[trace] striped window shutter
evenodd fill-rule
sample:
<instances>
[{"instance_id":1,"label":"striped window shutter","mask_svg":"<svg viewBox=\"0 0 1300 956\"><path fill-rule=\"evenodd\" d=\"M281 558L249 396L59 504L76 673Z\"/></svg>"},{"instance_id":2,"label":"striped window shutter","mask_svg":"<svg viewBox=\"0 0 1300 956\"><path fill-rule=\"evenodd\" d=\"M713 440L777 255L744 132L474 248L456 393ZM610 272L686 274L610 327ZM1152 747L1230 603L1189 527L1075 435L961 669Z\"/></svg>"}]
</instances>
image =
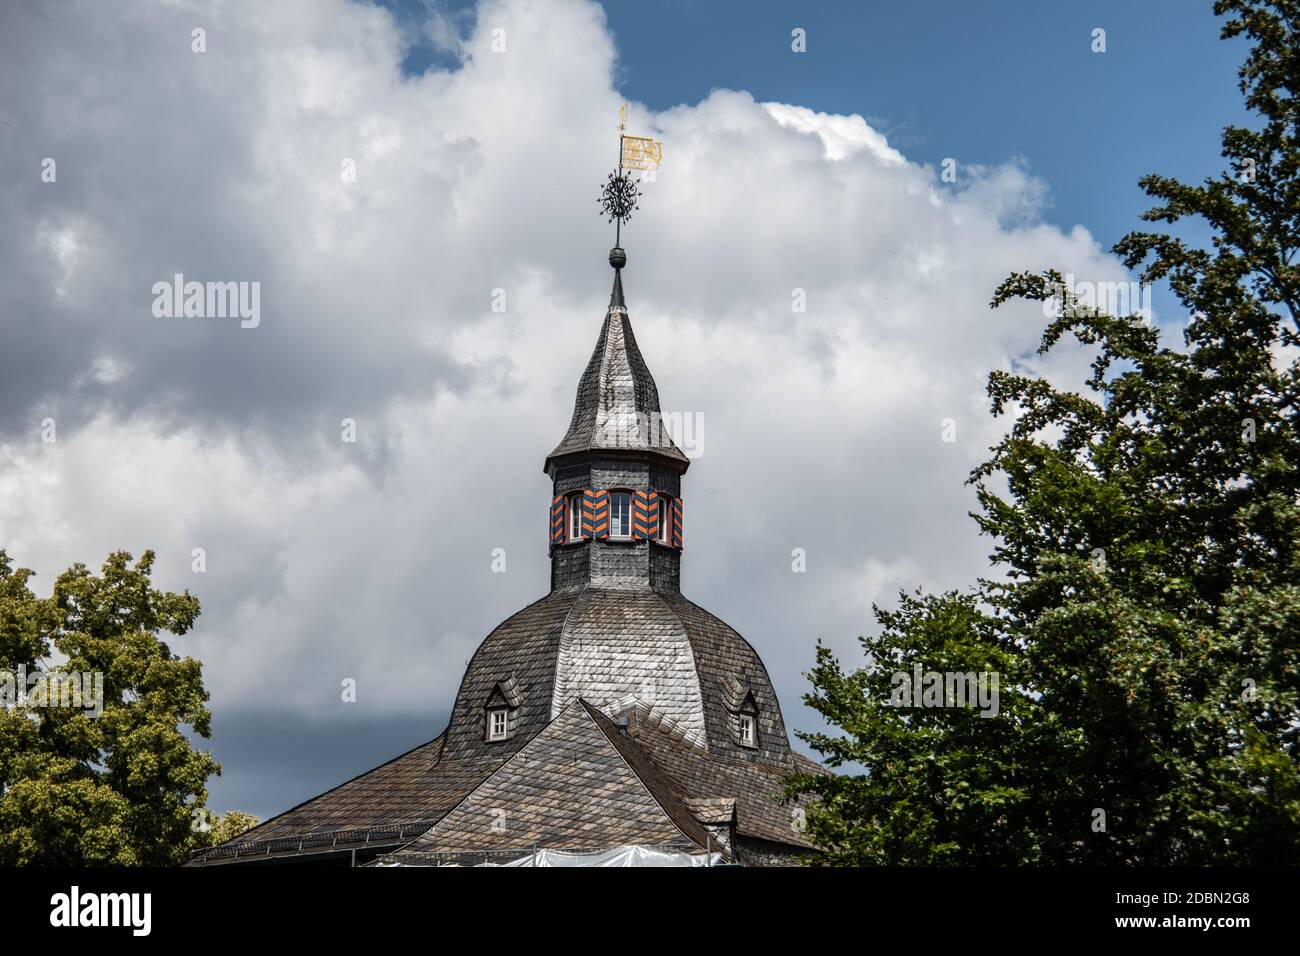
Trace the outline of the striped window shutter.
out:
<instances>
[{"instance_id":1,"label":"striped window shutter","mask_svg":"<svg viewBox=\"0 0 1300 956\"><path fill-rule=\"evenodd\" d=\"M679 549L683 547L683 506L681 497L672 499L672 534L671 536L672 546Z\"/></svg>"},{"instance_id":2,"label":"striped window shutter","mask_svg":"<svg viewBox=\"0 0 1300 956\"><path fill-rule=\"evenodd\" d=\"M552 547L564 544L565 520L565 505L564 496L558 495L553 498L550 520L550 543Z\"/></svg>"},{"instance_id":3,"label":"striped window shutter","mask_svg":"<svg viewBox=\"0 0 1300 956\"><path fill-rule=\"evenodd\" d=\"M605 490L595 491L588 489L584 491L583 508L583 536L594 538L609 538L609 507L608 494Z\"/></svg>"},{"instance_id":4,"label":"striped window shutter","mask_svg":"<svg viewBox=\"0 0 1300 956\"><path fill-rule=\"evenodd\" d=\"M644 540L653 537L653 515L655 507L655 498L647 492L635 491L632 497L631 531L634 538Z\"/></svg>"}]
</instances>

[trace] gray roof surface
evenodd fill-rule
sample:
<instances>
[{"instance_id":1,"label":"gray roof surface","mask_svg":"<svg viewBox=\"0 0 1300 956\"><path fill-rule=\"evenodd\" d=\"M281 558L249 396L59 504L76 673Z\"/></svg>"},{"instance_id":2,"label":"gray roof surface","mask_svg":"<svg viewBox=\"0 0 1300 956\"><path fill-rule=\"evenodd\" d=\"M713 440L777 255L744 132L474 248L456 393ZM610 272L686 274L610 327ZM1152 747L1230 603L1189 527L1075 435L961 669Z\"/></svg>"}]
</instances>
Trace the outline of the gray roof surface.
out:
<instances>
[{"instance_id":1,"label":"gray roof surface","mask_svg":"<svg viewBox=\"0 0 1300 956\"><path fill-rule=\"evenodd\" d=\"M652 764L602 713L576 699L548 726L494 772L432 828L388 858L397 861L426 854L521 849L537 846L553 849L589 849L617 845L682 845L704 849L709 836Z\"/></svg>"},{"instance_id":2,"label":"gray roof surface","mask_svg":"<svg viewBox=\"0 0 1300 956\"><path fill-rule=\"evenodd\" d=\"M689 461L659 424L661 408L655 381L638 347L626 309L622 304L621 278L616 271L614 294L591 358L579 381L572 420L565 436L548 457L547 461L566 455L597 450L632 451L654 454L673 461L684 471Z\"/></svg>"},{"instance_id":3,"label":"gray roof surface","mask_svg":"<svg viewBox=\"0 0 1300 956\"><path fill-rule=\"evenodd\" d=\"M827 772L791 750L776 693L758 653L733 628L680 594L672 587L564 587L509 616L479 645L465 672L444 734L277 816L219 849L202 854L192 862L230 863L238 853L309 853L310 847L412 842L399 853L493 850L531 845L588 849L628 843L704 845L710 838L702 824L735 820L737 834L807 848L794 808L781 804L784 778L794 772ZM659 455L683 471L688 461L665 434L644 428L647 417L660 411L657 388L632 335L617 272L611 303L592 358L580 380L570 430L550 457L618 448ZM486 741L487 705L509 708L509 739ZM739 742L739 712L757 706L758 747ZM492 825L503 814L506 828Z\"/></svg>"}]
</instances>

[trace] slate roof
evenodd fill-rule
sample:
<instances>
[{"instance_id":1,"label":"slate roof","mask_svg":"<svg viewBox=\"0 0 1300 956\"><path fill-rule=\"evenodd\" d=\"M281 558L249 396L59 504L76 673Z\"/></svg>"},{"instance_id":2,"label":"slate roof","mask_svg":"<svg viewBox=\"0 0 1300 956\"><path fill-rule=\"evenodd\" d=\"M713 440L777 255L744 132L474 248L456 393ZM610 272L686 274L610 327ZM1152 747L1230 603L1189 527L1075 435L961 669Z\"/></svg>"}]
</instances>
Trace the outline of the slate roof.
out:
<instances>
[{"instance_id":1,"label":"slate roof","mask_svg":"<svg viewBox=\"0 0 1300 956\"><path fill-rule=\"evenodd\" d=\"M506 619L479 646L466 668L446 730L439 737L275 817L230 843L195 856L191 864L215 864L316 854L361 847L413 862L441 853L515 851L535 845L551 849L601 849L620 844L703 847L713 843L708 826L732 825L738 836L807 848L795 807L782 804L785 778L794 772L828 772L790 749L779 702L759 654L735 629L681 595L673 583L604 587L593 583L561 587ZM657 389L631 334L618 273L596 350L580 382L570 431L549 458L618 448L656 455L683 472L687 461L669 439L639 430L644 416L660 412ZM487 741L487 706L508 708L508 740ZM757 709L757 747L739 743L739 713ZM615 435L627 423L633 431Z\"/></svg>"},{"instance_id":2,"label":"slate roof","mask_svg":"<svg viewBox=\"0 0 1300 956\"><path fill-rule=\"evenodd\" d=\"M454 759L470 756L492 756L501 760L518 749L550 721L556 668L562 628L577 596L576 591L557 591L549 594L508 618L490 633L473 655L463 677L445 734L447 758ZM497 683L513 679L519 700L512 737L509 741L485 744L484 708Z\"/></svg>"},{"instance_id":3,"label":"slate roof","mask_svg":"<svg viewBox=\"0 0 1300 956\"><path fill-rule=\"evenodd\" d=\"M799 846L809 845L793 826L790 806L780 806L784 777L797 770L825 772L790 749L777 699L759 655L734 629L677 593L587 587L554 592L511 616L491 633L469 662L447 730L437 738L265 822L224 847L196 857L197 863L221 863L265 856L384 842L395 849L427 830L431 841L466 832L461 848L492 849L493 839L472 837L464 829L469 809L512 792L510 778L524 769L535 775L533 757L522 763L514 759L538 740L534 753L583 764L583 774L568 782L597 789L615 804L625 799L629 781L620 771L596 787L599 768L613 765L604 744L585 757L579 752L600 742L587 731L568 741L579 700L588 719L659 804L677 832L691 839L700 836L699 821L712 822L718 802L733 801L738 834ZM697 688L702 737L690 735L677 707L686 697L654 697L656 684L641 677L656 659L655 645L666 642L671 654L692 663L685 681ZM615 835L639 835L649 842L667 844L671 835L634 815L635 827L600 830L600 815L574 825L588 840L572 847L608 846ZM513 737L504 742L485 742L485 705L502 699L502 690L518 704ZM739 686L759 705L759 749L741 747L733 720ZM565 643L585 642L599 680L563 675ZM540 802L528 834L567 839ZM445 818L496 775L497 781L451 821ZM591 629L602 624L607 633L599 644ZM617 729L620 716L628 721L626 736ZM692 814L692 805L704 809L710 819ZM574 691L566 697L555 694L560 685Z\"/></svg>"},{"instance_id":4,"label":"slate roof","mask_svg":"<svg viewBox=\"0 0 1300 956\"><path fill-rule=\"evenodd\" d=\"M603 713L576 699L552 722L423 835L385 858L385 862L422 863L433 854L462 854L488 851L525 850L535 846L572 850L602 848L618 845L678 846L699 851L711 845L709 835L651 761Z\"/></svg>"},{"instance_id":5,"label":"slate roof","mask_svg":"<svg viewBox=\"0 0 1300 956\"><path fill-rule=\"evenodd\" d=\"M702 746L707 744L701 677L686 627L661 594L648 588L636 590L584 587L578 593L561 631L552 706L553 716L571 699L581 696L612 713L639 700L653 703L661 718L679 729L683 737Z\"/></svg>"},{"instance_id":6,"label":"slate roof","mask_svg":"<svg viewBox=\"0 0 1300 956\"><path fill-rule=\"evenodd\" d=\"M782 804L785 778L795 772L828 773L825 769L807 758L792 754L787 762L775 762L705 752L678 744L656 727L638 722L629 726L630 739L690 806L698 807L702 813L712 814L718 801L734 801L736 832L742 836L807 848L812 847L803 834L794 805ZM798 805L807 806L808 800L803 798Z\"/></svg>"},{"instance_id":7,"label":"slate roof","mask_svg":"<svg viewBox=\"0 0 1300 956\"><path fill-rule=\"evenodd\" d=\"M791 754L779 703L764 665L754 648L730 626L675 591L588 586L553 592L502 622L481 644L466 669L446 733L446 757L509 756L549 722L574 698L582 697L611 716L640 704L666 732L713 753L725 753L746 761L766 760L791 770ZM514 680L520 702L513 739L504 743L484 741L485 708L499 683ZM742 747L738 742L736 686L752 694L758 707L759 750Z\"/></svg>"},{"instance_id":8,"label":"slate roof","mask_svg":"<svg viewBox=\"0 0 1300 956\"><path fill-rule=\"evenodd\" d=\"M365 846L400 846L432 825L503 761L499 758L440 762L445 736L440 736L266 821L232 841L194 856L192 864L236 862L254 857L312 853Z\"/></svg>"},{"instance_id":9,"label":"slate roof","mask_svg":"<svg viewBox=\"0 0 1300 956\"><path fill-rule=\"evenodd\" d=\"M720 619L675 591L662 591L658 594L680 621L688 634L703 693L704 712L710 753L734 757L746 762L768 762L788 773L793 769L792 755L780 705L764 664L755 649L736 631ZM737 714L730 707L729 683L733 678L740 681L752 693L759 709L758 720L759 747L755 750L739 744Z\"/></svg>"},{"instance_id":10,"label":"slate roof","mask_svg":"<svg viewBox=\"0 0 1300 956\"><path fill-rule=\"evenodd\" d=\"M562 456L596 450L633 451L653 454L669 460L684 472L689 462L662 427L658 427L661 406L655 381L637 345L623 300L621 274L616 270L610 306L590 360L579 381L571 423L565 436L547 458L548 469L553 460Z\"/></svg>"}]
</instances>

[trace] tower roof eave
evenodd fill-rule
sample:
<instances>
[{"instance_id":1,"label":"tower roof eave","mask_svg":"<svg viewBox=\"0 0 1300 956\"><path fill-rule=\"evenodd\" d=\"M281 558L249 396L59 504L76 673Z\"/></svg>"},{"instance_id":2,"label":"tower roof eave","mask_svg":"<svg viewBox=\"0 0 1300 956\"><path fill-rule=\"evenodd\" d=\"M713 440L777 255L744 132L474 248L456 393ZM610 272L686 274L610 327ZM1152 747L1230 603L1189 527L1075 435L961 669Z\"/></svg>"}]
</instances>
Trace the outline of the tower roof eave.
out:
<instances>
[{"instance_id":1,"label":"tower roof eave","mask_svg":"<svg viewBox=\"0 0 1300 956\"><path fill-rule=\"evenodd\" d=\"M674 448L671 453L662 449L617 447L611 448L592 445L568 447L563 443L548 455L544 463L543 471L549 476L553 477L555 469L569 463L585 460L596 454L606 458L638 462L649 461L659 463L674 469L680 474L685 474L690 465L690 459Z\"/></svg>"}]
</instances>

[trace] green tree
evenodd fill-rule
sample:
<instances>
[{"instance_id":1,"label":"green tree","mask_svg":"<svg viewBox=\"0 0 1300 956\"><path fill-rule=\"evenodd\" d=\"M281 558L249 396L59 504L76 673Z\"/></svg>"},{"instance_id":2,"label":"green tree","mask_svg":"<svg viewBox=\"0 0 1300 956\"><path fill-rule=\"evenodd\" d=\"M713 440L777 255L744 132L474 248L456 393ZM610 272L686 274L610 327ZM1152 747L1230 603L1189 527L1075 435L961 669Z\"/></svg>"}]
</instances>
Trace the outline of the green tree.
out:
<instances>
[{"instance_id":1,"label":"green tree","mask_svg":"<svg viewBox=\"0 0 1300 956\"><path fill-rule=\"evenodd\" d=\"M863 642L869 666L846 674L828 649L819 646L816 666L810 676L816 691L804 699L839 727L843 734L799 734L834 765L862 764L865 774L800 777L802 789L820 796L807 819L807 835L826 852L821 861L830 864L933 864L962 862L971 858L1016 862L1032 852L1015 820L1025 810L1025 781L1000 761L1019 732L1027 702L1024 698L999 692L1000 702L1013 708L982 718L977 709L947 710L894 706L895 674L910 676L913 663L922 662L927 670L967 673L998 672L1000 684L1014 673L1020 662L999 644L994 621L982 612L973 596L951 593L939 596L901 595L897 611L876 610L882 633Z\"/></svg>"},{"instance_id":2,"label":"green tree","mask_svg":"<svg viewBox=\"0 0 1300 956\"><path fill-rule=\"evenodd\" d=\"M98 577L79 564L59 576L50 598L37 598L27 586L32 572L13 568L8 555L0 549L0 672L37 674L40 681L27 705L0 708L0 863L8 865L167 865L179 863L204 842L192 829L193 814L206 801L206 780L220 769L209 753L195 750L181 726L188 725L199 737L210 737L210 717L199 661L174 655L159 634L185 635L199 614L199 601L191 595L160 592L149 583L155 555L147 551L135 565L127 552L110 554ZM84 708L40 706L38 698L69 674L102 675L102 714ZM57 665L48 661L52 651L65 661Z\"/></svg>"},{"instance_id":3,"label":"green tree","mask_svg":"<svg viewBox=\"0 0 1300 956\"><path fill-rule=\"evenodd\" d=\"M238 810L231 810L213 820L207 835L210 845L216 846L234 839L261 823L259 818L251 814Z\"/></svg>"},{"instance_id":4,"label":"green tree","mask_svg":"<svg viewBox=\"0 0 1300 956\"><path fill-rule=\"evenodd\" d=\"M1045 355L1069 337L1095 351L1091 374L1080 392L1058 389L1042 379L996 370L988 381L993 413L1017 413L1006 436L972 477L981 504L976 523L993 541L997 579L979 581L965 596L905 602L899 616L876 612L885 632L867 641L868 667L848 675L821 649L808 702L844 733L806 737L834 765L859 763L866 777L796 778L791 789L823 798L808 827L833 862L1300 863L1300 361L1300 275L1294 262L1300 234L1300 5L1293 0L1218 0L1224 36L1250 39L1239 85L1259 126L1223 130L1224 173L1196 186L1152 174L1140 182L1157 204L1142 218L1167 225L1199 217L1214 233L1210 249L1162 232L1137 231L1114 249L1146 282L1166 281L1191 316L1181 348L1170 348L1141 316L1113 316L1065 288L1059 273L1014 274L995 291L994 307L1018 297L1054 306L1039 351ZM945 711L896 713L879 707L879 660L944 669L943 659L992 660L1005 654L1001 726ZM986 792L1009 801L1003 841L990 842L987 805L968 796ZM930 793L881 764L898 752L930 771ZM955 627L936 632L939 611L966 608ZM969 749L972 761L948 759Z\"/></svg>"}]
</instances>

